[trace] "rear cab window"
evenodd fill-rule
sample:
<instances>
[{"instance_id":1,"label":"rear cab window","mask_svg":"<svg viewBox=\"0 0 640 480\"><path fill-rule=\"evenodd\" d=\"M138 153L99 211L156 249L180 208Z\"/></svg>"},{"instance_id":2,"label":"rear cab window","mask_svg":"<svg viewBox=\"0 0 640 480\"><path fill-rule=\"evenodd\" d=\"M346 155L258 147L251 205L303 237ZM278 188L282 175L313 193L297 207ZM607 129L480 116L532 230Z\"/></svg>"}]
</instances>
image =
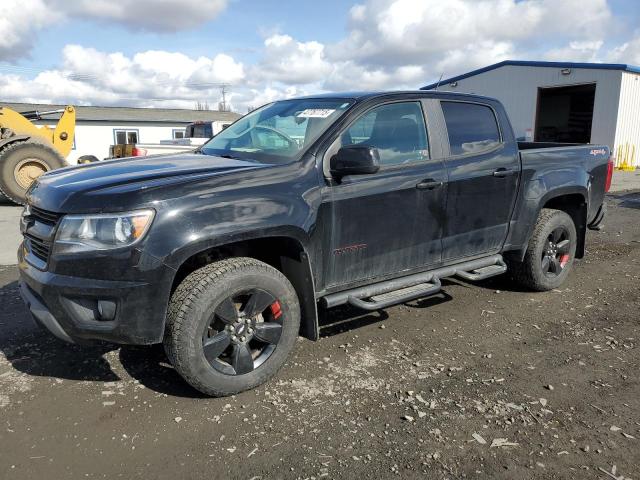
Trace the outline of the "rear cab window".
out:
<instances>
[{"instance_id":1,"label":"rear cab window","mask_svg":"<svg viewBox=\"0 0 640 480\"><path fill-rule=\"evenodd\" d=\"M442 101L441 105L447 129L448 137L452 156L479 153L493 149L501 144L501 135L493 109L486 105L465 102L451 101Z\"/></svg>"}]
</instances>

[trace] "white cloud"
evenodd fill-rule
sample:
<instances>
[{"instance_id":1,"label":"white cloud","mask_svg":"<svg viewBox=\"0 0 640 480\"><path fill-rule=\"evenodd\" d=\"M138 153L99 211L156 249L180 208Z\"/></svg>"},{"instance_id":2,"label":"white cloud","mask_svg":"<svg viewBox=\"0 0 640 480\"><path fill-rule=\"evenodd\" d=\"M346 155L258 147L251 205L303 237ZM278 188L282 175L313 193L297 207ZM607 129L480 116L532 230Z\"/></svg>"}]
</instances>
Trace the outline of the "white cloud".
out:
<instances>
[{"instance_id":1,"label":"white cloud","mask_svg":"<svg viewBox=\"0 0 640 480\"><path fill-rule=\"evenodd\" d=\"M60 9L68 15L121 24L135 30L145 30L171 32L192 28L202 24L216 17L227 6L227 0L73 0L49 0L50 5Z\"/></svg>"},{"instance_id":2,"label":"white cloud","mask_svg":"<svg viewBox=\"0 0 640 480\"><path fill-rule=\"evenodd\" d=\"M544 57L546 60L557 61L565 61L568 59L579 62L593 62L598 60L601 49L604 43L602 40L594 40L592 41L575 41L571 42L566 46L552 49L545 53Z\"/></svg>"},{"instance_id":3,"label":"white cloud","mask_svg":"<svg viewBox=\"0 0 640 480\"><path fill-rule=\"evenodd\" d=\"M608 55L609 60L624 63L640 66L640 32L636 32L636 34L630 41L626 42L619 46L612 49Z\"/></svg>"},{"instance_id":4,"label":"white cloud","mask_svg":"<svg viewBox=\"0 0 640 480\"><path fill-rule=\"evenodd\" d=\"M181 0L177 2L173 0L3 0L0 4L0 30L2 37L0 44L0 61L13 61L28 55L40 30L72 18L81 18L122 25L132 30L140 30L160 32L175 32L196 27L216 17L227 5L228 0Z\"/></svg>"},{"instance_id":5,"label":"white cloud","mask_svg":"<svg viewBox=\"0 0 640 480\"><path fill-rule=\"evenodd\" d=\"M324 45L316 41L298 42L288 35L274 34L264 41L263 59L254 67L252 74L253 81L278 81L290 84L306 84L318 81L325 77L330 73L332 66L326 59L324 51Z\"/></svg>"},{"instance_id":6,"label":"white cloud","mask_svg":"<svg viewBox=\"0 0 640 480\"><path fill-rule=\"evenodd\" d=\"M350 12L350 32L346 38L330 49L330 56L345 59L356 59L365 64L381 65L424 64L441 63L448 66L468 67L479 63L483 64L501 57L497 52L511 53L514 49L513 44L521 42L533 43L538 39L551 38L591 39L595 35L603 35L611 21L611 13L605 0L482 0L370 0L366 4L354 6ZM447 58L453 55L460 57L463 52L473 53L473 57L467 65L460 61L453 62Z\"/></svg>"},{"instance_id":7,"label":"white cloud","mask_svg":"<svg viewBox=\"0 0 640 480\"><path fill-rule=\"evenodd\" d=\"M0 73L0 90L4 99L52 102L189 107L204 99L213 107L219 98L219 83L231 83L230 103L239 111L281 98L335 90L369 90L415 88L435 80L443 73L446 77L506 59L544 59L566 61L611 61L640 64L640 33L618 46L612 45L609 34L615 21L606 0L380 0L366 0L350 8L345 37L326 44L308 38L304 41L270 29L254 61L242 63L227 52L214 53L209 57L192 57L179 52L148 50L129 55L77 45L64 46L59 66L31 78ZM0 29L7 38L0 50L0 60L11 58L10 52L28 50L31 37L54 20L48 14L54 4L58 5L59 19L71 16L121 24L132 29L164 31L192 28L218 15L229 0L183 0L177 5L170 0L43 0L5 0L9 5L9 14L0 18ZM24 3L29 4L29 16L21 15Z\"/></svg>"},{"instance_id":8,"label":"white cloud","mask_svg":"<svg viewBox=\"0 0 640 480\"><path fill-rule=\"evenodd\" d=\"M58 21L60 16L55 10L51 11L43 0L4 0L0 6L0 32L2 32L2 40L0 44L0 60L16 60L23 57L32 47L36 33L41 29Z\"/></svg>"},{"instance_id":9,"label":"white cloud","mask_svg":"<svg viewBox=\"0 0 640 480\"><path fill-rule=\"evenodd\" d=\"M200 57L193 59L181 53L158 51L139 52L131 58L119 52L109 53L76 45L66 45L63 50L63 60L60 68L43 72L30 80L17 75L0 75L0 90L5 100L43 102L47 103L64 102L131 105L172 104L191 108L197 100L219 98L219 83L241 83L244 78L244 66L228 55L219 54L212 58Z\"/></svg>"}]
</instances>

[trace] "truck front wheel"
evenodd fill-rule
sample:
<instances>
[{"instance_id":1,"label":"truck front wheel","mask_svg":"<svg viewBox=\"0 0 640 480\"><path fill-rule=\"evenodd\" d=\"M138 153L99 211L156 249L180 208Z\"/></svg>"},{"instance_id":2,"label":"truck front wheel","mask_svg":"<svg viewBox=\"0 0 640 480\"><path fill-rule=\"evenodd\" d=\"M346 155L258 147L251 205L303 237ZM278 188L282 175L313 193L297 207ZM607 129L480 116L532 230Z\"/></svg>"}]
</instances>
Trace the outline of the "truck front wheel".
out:
<instances>
[{"instance_id":1,"label":"truck front wheel","mask_svg":"<svg viewBox=\"0 0 640 480\"><path fill-rule=\"evenodd\" d=\"M213 396L231 395L256 387L271 378L282 366L295 345L300 326L300 307L294 288L283 274L274 268L255 259L239 257L215 262L193 272L180 283L170 299L164 343L166 353L177 372L190 384L202 393Z\"/></svg>"},{"instance_id":2,"label":"truck front wheel","mask_svg":"<svg viewBox=\"0 0 640 480\"><path fill-rule=\"evenodd\" d=\"M547 291L559 287L566 279L573 265L577 243L577 237L575 225L571 217L564 211L552 209L542 209L538 218L523 261L519 262L510 262L509 267L515 280L523 286L536 291Z\"/></svg>"}]
</instances>

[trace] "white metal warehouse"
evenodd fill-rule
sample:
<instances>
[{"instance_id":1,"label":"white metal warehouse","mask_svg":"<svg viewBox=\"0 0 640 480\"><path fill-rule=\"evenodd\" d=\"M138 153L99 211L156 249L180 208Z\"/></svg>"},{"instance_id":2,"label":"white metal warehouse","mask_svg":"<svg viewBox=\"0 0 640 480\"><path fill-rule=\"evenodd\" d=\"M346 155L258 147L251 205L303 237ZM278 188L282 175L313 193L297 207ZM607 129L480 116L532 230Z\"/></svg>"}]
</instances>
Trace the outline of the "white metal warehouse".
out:
<instances>
[{"instance_id":1,"label":"white metal warehouse","mask_svg":"<svg viewBox=\"0 0 640 480\"><path fill-rule=\"evenodd\" d=\"M616 157L616 165L620 168L631 169L640 166L640 67L623 64L517 61L508 60L422 87L426 90L435 89L446 91L478 94L497 98L503 103L510 117L516 136L524 140L604 144L609 146Z\"/></svg>"}]
</instances>

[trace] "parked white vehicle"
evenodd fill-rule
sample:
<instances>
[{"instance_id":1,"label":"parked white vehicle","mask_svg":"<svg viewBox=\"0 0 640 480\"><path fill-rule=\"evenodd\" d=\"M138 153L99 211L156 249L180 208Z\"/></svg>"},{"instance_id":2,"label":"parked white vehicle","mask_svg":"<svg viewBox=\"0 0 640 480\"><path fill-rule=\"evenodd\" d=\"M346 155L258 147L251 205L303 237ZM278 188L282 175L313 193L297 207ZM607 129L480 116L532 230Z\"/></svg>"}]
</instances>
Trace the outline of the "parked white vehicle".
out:
<instances>
[{"instance_id":1,"label":"parked white vehicle","mask_svg":"<svg viewBox=\"0 0 640 480\"><path fill-rule=\"evenodd\" d=\"M115 144L110 146L110 158L118 158L187 152L196 149L231 124L233 122L223 121L215 121L211 122L195 122L188 125L185 129L185 138L162 140L158 143Z\"/></svg>"}]
</instances>

